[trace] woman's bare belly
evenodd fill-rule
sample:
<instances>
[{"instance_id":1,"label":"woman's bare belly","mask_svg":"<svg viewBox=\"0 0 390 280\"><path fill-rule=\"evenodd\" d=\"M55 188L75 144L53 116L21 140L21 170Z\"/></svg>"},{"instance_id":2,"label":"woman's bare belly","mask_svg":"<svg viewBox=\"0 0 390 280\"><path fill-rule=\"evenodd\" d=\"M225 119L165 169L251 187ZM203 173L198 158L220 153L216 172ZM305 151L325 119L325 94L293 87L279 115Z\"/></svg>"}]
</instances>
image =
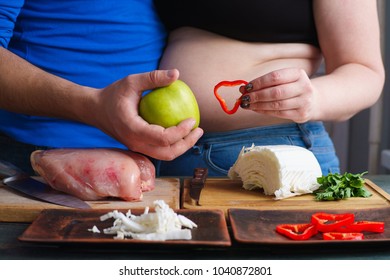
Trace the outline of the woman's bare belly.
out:
<instances>
[{"instance_id":1,"label":"woman's bare belly","mask_svg":"<svg viewBox=\"0 0 390 280\"><path fill-rule=\"evenodd\" d=\"M252 111L239 108L236 114L228 115L222 110L213 92L215 84L223 80L242 80L250 81L262 75L278 69L293 67L304 69L309 76L313 75L318 68L321 61L321 55L318 49L310 45L294 43L288 44L247 43L234 40L197 29L186 27L172 32L166 49L160 64L160 69L168 69L177 68L180 72L180 78L190 86L196 96L200 109L201 118L200 125L205 131L224 131L271 125L292 122L289 120L271 117L256 113ZM220 93L225 100L229 108L233 106L234 102L241 95L237 87L232 88L221 88Z\"/></svg>"}]
</instances>

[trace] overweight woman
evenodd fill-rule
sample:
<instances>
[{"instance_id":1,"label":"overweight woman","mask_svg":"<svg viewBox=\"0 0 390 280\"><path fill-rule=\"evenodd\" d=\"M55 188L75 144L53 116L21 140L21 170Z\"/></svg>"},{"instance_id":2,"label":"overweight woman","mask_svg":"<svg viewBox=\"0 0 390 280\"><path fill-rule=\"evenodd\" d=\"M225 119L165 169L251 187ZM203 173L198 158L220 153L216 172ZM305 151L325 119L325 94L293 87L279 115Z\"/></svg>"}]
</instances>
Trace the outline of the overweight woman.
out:
<instances>
[{"instance_id":1,"label":"overweight woman","mask_svg":"<svg viewBox=\"0 0 390 280\"><path fill-rule=\"evenodd\" d=\"M200 125L206 132L195 146L182 156L172 161L156 161L158 176L192 175L194 167L208 167L210 176L225 176L244 146L259 145L295 145L304 147L312 151L318 160L324 174L339 172L339 162L332 141L324 128L323 121L345 121L360 111L373 105L379 98L384 82L384 71L380 48L380 36L376 0L304 0L294 1L280 0L258 1L253 0L207 1L155 0L155 4L160 17L170 35L160 65L161 69L179 69L180 78L191 87L199 103L201 115ZM231 116L223 111L213 93L214 86L222 80L244 80L249 82L246 86L221 88L220 93L230 108L242 93L241 108ZM322 62L326 72L320 76L316 74Z\"/></svg>"}]
</instances>

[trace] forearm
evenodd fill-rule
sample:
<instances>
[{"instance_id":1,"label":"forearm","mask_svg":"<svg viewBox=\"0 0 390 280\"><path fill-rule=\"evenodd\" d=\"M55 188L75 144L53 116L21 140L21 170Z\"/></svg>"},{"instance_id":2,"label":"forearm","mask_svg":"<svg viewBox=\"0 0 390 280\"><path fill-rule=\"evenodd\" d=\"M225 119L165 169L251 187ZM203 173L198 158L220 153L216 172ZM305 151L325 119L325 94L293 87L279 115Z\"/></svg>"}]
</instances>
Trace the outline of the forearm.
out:
<instances>
[{"instance_id":1,"label":"forearm","mask_svg":"<svg viewBox=\"0 0 390 280\"><path fill-rule=\"evenodd\" d=\"M319 40L326 67L326 75L312 80L316 93L315 119L328 120L345 120L362 110L371 106L379 99L384 83L384 71L380 46L380 30L376 4L376 0L346 0L342 1L330 0L313 0L313 7Z\"/></svg>"},{"instance_id":2,"label":"forearm","mask_svg":"<svg viewBox=\"0 0 390 280\"><path fill-rule=\"evenodd\" d=\"M360 64L350 63L337 68L329 74L312 79L312 82L315 89L316 109L313 115L313 120L334 121L343 121L348 119L360 111L370 107L377 101L381 94L384 82L384 71L382 67L370 67Z\"/></svg>"},{"instance_id":3,"label":"forearm","mask_svg":"<svg viewBox=\"0 0 390 280\"><path fill-rule=\"evenodd\" d=\"M46 72L38 68L5 49L0 47L0 108L10 111L24 114L69 119L77 121L87 121L83 113L87 111L85 107L92 102L94 89L78 85L69 81Z\"/></svg>"}]
</instances>

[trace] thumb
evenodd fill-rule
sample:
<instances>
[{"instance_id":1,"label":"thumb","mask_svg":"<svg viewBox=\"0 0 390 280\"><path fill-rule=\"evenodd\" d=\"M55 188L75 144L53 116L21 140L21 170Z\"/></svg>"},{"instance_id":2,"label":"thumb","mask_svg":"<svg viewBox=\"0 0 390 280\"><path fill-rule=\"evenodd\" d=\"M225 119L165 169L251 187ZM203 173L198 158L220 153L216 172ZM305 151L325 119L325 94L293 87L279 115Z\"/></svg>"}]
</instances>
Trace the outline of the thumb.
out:
<instances>
[{"instance_id":1,"label":"thumb","mask_svg":"<svg viewBox=\"0 0 390 280\"><path fill-rule=\"evenodd\" d=\"M133 75L134 80L134 84L138 85L137 91L141 91L150 90L156 88L170 85L172 83L178 79L179 75L179 71L176 69L172 69L168 70L156 70L149 72Z\"/></svg>"}]
</instances>

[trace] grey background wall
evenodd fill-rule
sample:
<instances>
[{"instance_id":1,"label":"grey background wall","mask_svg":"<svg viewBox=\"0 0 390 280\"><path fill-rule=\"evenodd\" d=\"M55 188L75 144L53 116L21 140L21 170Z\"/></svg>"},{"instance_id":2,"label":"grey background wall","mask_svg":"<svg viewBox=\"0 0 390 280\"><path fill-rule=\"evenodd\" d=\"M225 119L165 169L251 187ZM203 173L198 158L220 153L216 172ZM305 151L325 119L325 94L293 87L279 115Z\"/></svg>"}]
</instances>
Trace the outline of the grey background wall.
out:
<instances>
[{"instance_id":1,"label":"grey background wall","mask_svg":"<svg viewBox=\"0 0 390 280\"><path fill-rule=\"evenodd\" d=\"M381 138L380 149L390 149L390 69L390 18L390 4L384 0L380 0L378 4L382 17L382 32L383 46L384 60L386 72L386 79L382 97L382 113L381 134ZM380 166L378 173L385 173L390 174L390 170L387 170Z\"/></svg>"},{"instance_id":2,"label":"grey background wall","mask_svg":"<svg viewBox=\"0 0 390 280\"><path fill-rule=\"evenodd\" d=\"M339 123L327 123L327 129L335 143L336 149L340 159L342 172L346 171L356 173L367 171L371 174L381 174L383 173L390 174L390 171L385 169L381 164L381 151L384 149L390 149L390 76L387 72L385 84L381 99L372 108L362 111L348 121ZM382 43L382 54L386 70L390 69L390 27L390 10L390 4L383 0L377 0L380 19ZM387 36L387 28L389 32Z\"/></svg>"}]
</instances>

